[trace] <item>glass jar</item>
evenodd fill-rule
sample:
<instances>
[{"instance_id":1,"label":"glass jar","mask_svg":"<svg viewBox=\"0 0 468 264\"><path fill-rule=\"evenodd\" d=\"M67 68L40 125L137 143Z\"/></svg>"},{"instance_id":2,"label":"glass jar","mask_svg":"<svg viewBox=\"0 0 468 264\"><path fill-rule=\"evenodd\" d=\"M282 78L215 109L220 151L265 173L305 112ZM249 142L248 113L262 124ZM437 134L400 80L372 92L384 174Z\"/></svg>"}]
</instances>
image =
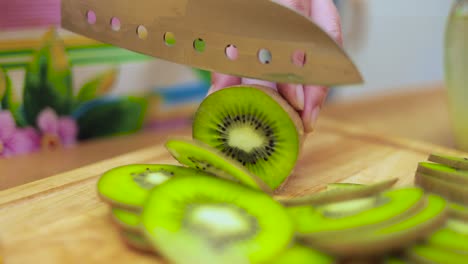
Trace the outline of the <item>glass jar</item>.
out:
<instances>
[{"instance_id":1,"label":"glass jar","mask_svg":"<svg viewBox=\"0 0 468 264\"><path fill-rule=\"evenodd\" d=\"M453 129L456 147L461 150L468 151L468 0L459 0L454 3L447 23L445 41L445 78L448 100L450 117Z\"/></svg>"}]
</instances>

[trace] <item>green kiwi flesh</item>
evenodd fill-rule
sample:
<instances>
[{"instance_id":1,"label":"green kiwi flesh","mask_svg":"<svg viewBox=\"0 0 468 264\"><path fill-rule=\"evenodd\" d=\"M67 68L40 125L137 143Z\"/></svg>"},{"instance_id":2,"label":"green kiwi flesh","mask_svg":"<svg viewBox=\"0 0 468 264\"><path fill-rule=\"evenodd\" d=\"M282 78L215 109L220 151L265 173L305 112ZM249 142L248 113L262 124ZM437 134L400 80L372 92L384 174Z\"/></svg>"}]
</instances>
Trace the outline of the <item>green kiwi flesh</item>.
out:
<instances>
[{"instance_id":1,"label":"green kiwi flesh","mask_svg":"<svg viewBox=\"0 0 468 264\"><path fill-rule=\"evenodd\" d=\"M189 168L172 165L146 164L134 164L117 167L105 172L99 179L97 185L98 193L102 200L109 203L114 206L138 212L140 211L149 192L153 187L162 183L174 176L183 175L202 175L202 172Z\"/></svg>"},{"instance_id":2,"label":"green kiwi flesh","mask_svg":"<svg viewBox=\"0 0 468 264\"><path fill-rule=\"evenodd\" d=\"M193 123L193 138L201 141L216 148L240 163L253 173L263 179L270 188L275 189L280 186L291 173L296 164L300 152L303 130L302 123L296 111L276 92L269 88L253 86L233 86L210 94L200 105L195 115Z\"/></svg>"},{"instance_id":3,"label":"green kiwi flesh","mask_svg":"<svg viewBox=\"0 0 468 264\"><path fill-rule=\"evenodd\" d=\"M452 202L459 203L463 205L468 205L468 186L464 186L459 184L455 184L424 173L417 172L415 178L415 184L422 187L427 191L440 195Z\"/></svg>"},{"instance_id":4,"label":"green kiwi flesh","mask_svg":"<svg viewBox=\"0 0 468 264\"><path fill-rule=\"evenodd\" d=\"M132 248L143 252L152 253L156 253L156 251L152 246L146 239L142 234L138 234L127 230L122 230L121 229L120 234L125 243Z\"/></svg>"},{"instance_id":5,"label":"green kiwi flesh","mask_svg":"<svg viewBox=\"0 0 468 264\"><path fill-rule=\"evenodd\" d=\"M355 199L368 197L379 193L392 187L399 179L394 178L396 179L392 179L380 182L358 188L338 188L308 195L300 197L296 197L292 198L288 197L276 197L277 200L286 206L293 206L310 205L317 206L329 203L340 202Z\"/></svg>"},{"instance_id":6,"label":"green kiwi flesh","mask_svg":"<svg viewBox=\"0 0 468 264\"><path fill-rule=\"evenodd\" d=\"M174 263L260 263L267 262L287 248L293 239L294 231L292 223L285 209L270 196L262 192L228 181L214 177L201 176L199 177L176 177L153 189L146 202L142 215L142 222L144 233L147 238L161 254Z\"/></svg>"},{"instance_id":7,"label":"green kiwi flesh","mask_svg":"<svg viewBox=\"0 0 468 264\"><path fill-rule=\"evenodd\" d=\"M425 264L464 264L468 263L468 255L464 254L457 253L449 250L436 247L428 245L415 245L406 251L409 260L413 263L420 264L418 263Z\"/></svg>"},{"instance_id":8,"label":"green kiwi flesh","mask_svg":"<svg viewBox=\"0 0 468 264\"><path fill-rule=\"evenodd\" d=\"M344 257L363 256L373 256L404 248L418 240L425 237L442 226L446 219L446 201L441 197L434 195L427 195L425 205L419 210L410 214L406 214L405 217L396 221L392 221L387 225L381 226L377 228L370 228L366 231L354 232L345 232L341 235L337 234L336 236L304 237L303 241L308 245L328 253Z\"/></svg>"},{"instance_id":9,"label":"green kiwi flesh","mask_svg":"<svg viewBox=\"0 0 468 264\"><path fill-rule=\"evenodd\" d=\"M431 154L428 159L430 161L437 163L443 164L450 167L463 170L468 170L468 158L464 157L458 157L440 154Z\"/></svg>"},{"instance_id":10,"label":"green kiwi flesh","mask_svg":"<svg viewBox=\"0 0 468 264\"><path fill-rule=\"evenodd\" d=\"M343 202L329 204L317 207L307 206L292 207L288 208L288 212L293 220L298 236L306 236L330 234L332 232L342 232L348 230L357 230L366 229L371 227L393 219L417 206L423 199L423 191L418 188L403 188L399 189L391 190L375 196Z\"/></svg>"},{"instance_id":11,"label":"green kiwi flesh","mask_svg":"<svg viewBox=\"0 0 468 264\"><path fill-rule=\"evenodd\" d=\"M249 171L238 162L227 157L223 153L212 147L199 141L185 140L179 140L173 139L166 142L166 147L173 157L182 164L218 176L218 177L238 182L255 189L261 190L267 193L272 193L272 189L261 179Z\"/></svg>"},{"instance_id":12,"label":"green kiwi flesh","mask_svg":"<svg viewBox=\"0 0 468 264\"><path fill-rule=\"evenodd\" d=\"M387 257L384 261L383 263L386 264L406 264L409 263L404 260L396 257Z\"/></svg>"},{"instance_id":13,"label":"green kiwi flesh","mask_svg":"<svg viewBox=\"0 0 468 264\"><path fill-rule=\"evenodd\" d=\"M115 207L111 209L111 220L121 228L129 231L140 232L141 232L140 225L140 215L141 214Z\"/></svg>"},{"instance_id":14,"label":"green kiwi flesh","mask_svg":"<svg viewBox=\"0 0 468 264\"><path fill-rule=\"evenodd\" d=\"M268 262L268 264L330 264L335 263L335 259L331 256L297 243L295 243L278 256L274 258L274 260Z\"/></svg>"},{"instance_id":15,"label":"green kiwi flesh","mask_svg":"<svg viewBox=\"0 0 468 264\"><path fill-rule=\"evenodd\" d=\"M460 253L468 254L468 223L461 222L454 220L448 220L447 225L430 235L427 239L427 243L433 246L453 251Z\"/></svg>"},{"instance_id":16,"label":"green kiwi flesh","mask_svg":"<svg viewBox=\"0 0 468 264\"><path fill-rule=\"evenodd\" d=\"M418 166L417 172L433 176L446 181L453 183L462 184L468 187L468 170L461 170L447 166L447 165L433 163L425 162L421 162Z\"/></svg>"}]
</instances>

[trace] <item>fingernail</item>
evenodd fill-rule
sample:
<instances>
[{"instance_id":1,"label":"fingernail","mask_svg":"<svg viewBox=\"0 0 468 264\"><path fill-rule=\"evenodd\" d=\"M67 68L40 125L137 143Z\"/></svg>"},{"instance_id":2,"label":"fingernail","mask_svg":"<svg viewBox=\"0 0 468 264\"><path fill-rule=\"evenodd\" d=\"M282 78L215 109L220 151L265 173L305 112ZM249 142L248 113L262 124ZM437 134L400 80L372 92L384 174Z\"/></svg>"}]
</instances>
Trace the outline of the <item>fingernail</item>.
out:
<instances>
[{"instance_id":1,"label":"fingernail","mask_svg":"<svg viewBox=\"0 0 468 264\"><path fill-rule=\"evenodd\" d=\"M212 84L210 88L209 88L206 96L208 96L212 93L214 92L215 87L214 83L213 86Z\"/></svg>"},{"instance_id":2,"label":"fingernail","mask_svg":"<svg viewBox=\"0 0 468 264\"><path fill-rule=\"evenodd\" d=\"M303 110L304 108L305 101L304 96L304 90L302 85L297 85L296 88L296 102L298 110Z\"/></svg>"},{"instance_id":3,"label":"fingernail","mask_svg":"<svg viewBox=\"0 0 468 264\"><path fill-rule=\"evenodd\" d=\"M311 131L315 129L316 124L319 114L321 110L321 108L320 106L316 106L312 111L311 113L309 127L309 131Z\"/></svg>"}]
</instances>

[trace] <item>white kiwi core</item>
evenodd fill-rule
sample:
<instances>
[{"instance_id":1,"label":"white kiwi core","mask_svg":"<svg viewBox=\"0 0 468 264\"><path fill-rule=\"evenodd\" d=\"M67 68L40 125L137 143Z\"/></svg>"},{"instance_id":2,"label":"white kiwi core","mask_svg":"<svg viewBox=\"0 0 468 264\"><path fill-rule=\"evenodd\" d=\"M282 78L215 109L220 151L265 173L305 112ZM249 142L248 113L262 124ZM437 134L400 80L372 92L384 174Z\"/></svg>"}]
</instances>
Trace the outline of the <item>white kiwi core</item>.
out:
<instances>
[{"instance_id":1,"label":"white kiwi core","mask_svg":"<svg viewBox=\"0 0 468 264\"><path fill-rule=\"evenodd\" d=\"M201 230L209 230L210 233L215 236L219 235L222 236L236 235L245 233L250 231L249 220L246 216L239 211L232 208L218 205L201 205L193 208L190 213L190 218L193 226L195 226Z\"/></svg>"},{"instance_id":2,"label":"white kiwi core","mask_svg":"<svg viewBox=\"0 0 468 264\"><path fill-rule=\"evenodd\" d=\"M152 184L157 185L161 184L166 181L167 181L169 177L167 175L165 172L152 172L146 175L146 181Z\"/></svg>"},{"instance_id":3,"label":"white kiwi core","mask_svg":"<svg viewBox=\"0 0 468 264\"><path fill-rule=\"evenodd\" d=\"M250 126L238 126L236 127L232 127L229 131L228 144L232 147L236 147L246 152L250 152L256 148L260 148L265 145L266 137Z\"/></svg>"}]
</instances>

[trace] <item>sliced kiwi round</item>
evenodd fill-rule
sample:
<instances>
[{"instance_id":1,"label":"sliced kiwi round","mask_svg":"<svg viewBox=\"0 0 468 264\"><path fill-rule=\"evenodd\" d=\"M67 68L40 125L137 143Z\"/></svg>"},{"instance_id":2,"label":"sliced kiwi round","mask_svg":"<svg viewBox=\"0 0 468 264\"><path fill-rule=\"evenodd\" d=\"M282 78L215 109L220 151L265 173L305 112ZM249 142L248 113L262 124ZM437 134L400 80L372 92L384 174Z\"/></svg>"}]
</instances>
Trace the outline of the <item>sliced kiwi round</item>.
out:
<instances>
[{"instance_id":1,"label":"sliced kiwi round","mask_svg":"<svg viewBox=\"0 0 468 264\"><path fill-rule=\"evenodd\" d=\"M426 190L433 193L440 195L449 200L453 202L462 204L463 205L468 205L468 186L466 186L445 181L434 176L423 173L417 172L415 178L415 184L422 187Z\"/></svg>"},{"instance_id":2,"label":"sliced kiwi round","mask_svg":"<svg viewBox=\"0 0 468 264\"><path fill-rule=\"evenodd\" d=\"M142 234L135 233L131 231L126 230L122 230L121 229L120 234L124 242L129 246L140 251L150 253L157 253L157 252L151 244L147 240Z\"/></svg>"},{"instance_id":3,"label":"sliced kiwi round","mask_svg":"<svg viewBox=\"0 0 468 264\"><path fill-rule=\"evenodd\" d=\"M400 189L390 190L381 194L370 197L342 202L328 204L323 206L316 207L308 206L291 207L287 209L295 224L296 231L299 236L320 236L325 235L332 236L348 230L349 231L357 232L368 229L376 225L380 225L385 222L396 218L414 208L418 208L420 203L424 201L423 191L418 188L402 188Z\"/></svg>"},{"instance_id":4,"label":"sliced kiwi round","mask_svg":"<svg viewBox=\"0 0 468 264\"><path fill-rule=\"evenodd\" d=\"M140 211L149 192L153 187L162 183L174 176L183 175L202 175L202 172L189 168L172 165L148 164L133 164L131 165L126 165L114 168L104 173L100 178L97 185L98 193L102 200L118 207L138 212Z\"/></svg>"},{"instance_id":5,"label":"sliced kiwi round","mask_svg":"<svg viewBox=\"0 0 468 264\"><path fill-rule=\"evenodd\" d=\"M449 213L450 217L456 219L468 222L468 207L455 203L450 203L449 206Z\"/></svg>"},{"instance_id":6,"label":"sliced kiwi round","mask_svg":"<svg viewBox=\"0 0 468 264\"><path fill-rule=\"evenodd\" d=\"M280 196L274 197L285 206L293 206L310 205L317 206L329 203L339 202L348 200L368 197L379 193L392 187L398 180L397 178L383 181L369 185L367 185L357 188L337 188L309 195L298 197L293 198Z\"/></svg>"},{"instance_id":7,"label":"sliced kiwi round","mask_svg":"<svg viewBox=\"0 0 468 264\"><path fill-rule=\"evenodd\" d=\"M153 189L146 203L142 215L143 229L148 240L152 242L158 250L170 260L176 263L260 263L268 261L285 250L292 240L294 232L291 220L283 207L270 196L262 192L228 181L219 178L203 177L177 177Z\"/></svg>"},{"instance_id":8,"label":"sliced kiwi round","mask_svg":"<svg viewBox=\"0 0 468 264\"><path fill-rule=\"evenodd\" d=\"M239 163L236 161L231 159L216 149L202 142L193 140L178 140L174 139L166 142L166 147L173 157L181 163L190 167L210 173L222 178L238 182L253 188L261 190L267 193L273 193L272 189L261 179L255 175L254 175Z\"/></svg>"},{"instance_id":9,"label":"sliced kiwi round","mask_svg":"<svg viewBox=\"0 0 468 264\"><path fill-rule=\"evenodd\" d=\"M409 260L413 263L420 264L418 263L425 264L464 264L468 263L468 255L464 254L457 253L449 250L428 245L415 245L406 251Z\"/></svg>"},{"instance_id":10,"label":"sliced kiwi round","mask_svg":"<svg viewBox=\"0 0 468 264\"><path fill-rule=\"evenodd\" d=\"M244 86L229 87L210 94L201 104L196 112L193 124L193 137L218 149L244 166L253 173L261 178L273 189L279 187L291 173L296 164L302 143L303 129L302 121L297 113L278 93L271 89L259 86Z\"/></svg>"},{"instance_id":11,"label":"sliced kiwi round","mask_svg":"<svg viewBox=\"0 0 468 264\"><path fill-rule=\"evenodd\" d=\"M138 213L116 207L112 207L114 208L111 208L111 218L114 223L122 229L135 232L137 233L141 232L140 223L141 215Z\"/></svg>"},{"instance_id":12,"label":"sliced kiwi round","mask_svg":"<svg viewBox=\"0 0 468 264\"><path fill-rule=\"evenodd\" d=\"M427 239L427 243L433 246L450 250L460 253L468 254L468 223L463 222L455 220L448 220L446 226L437 231L430 235Z\"/></svg>"},{"instance_id":13,"label":"sliced kiwi round","mask_svg":"<svg viewBox=\"0 0 468 264\"><path fill-rule=\"evenodd\" d=\"M430 175L438 178L445 181L457 184L462 184L468 186L468 170L462 170L456 169L446 165L434 163L424 162L420 162L418 166L417 172Z\"/></svg>"},{"instance_id":14,"label":"sliced kiwi round","mask_svg":"<svg viewBox=\"0 0 468 264\"><path fill-rule=\"evenodd\" d=\"M298 243L295 243L278 256L273 259L267 263L272 264L331 264L337 261L331 256L314 249L305 246Z\"/></svg>"},{"instance_id":15,"label":"sliced kiwi round","mask_svg":"<svg viewBox=\"0 0 468 264\"><path fill-rule=\"evenodd\" d=\"M428 160L433 162L442 164L458 169L464 170L468 170L468 158L464 157L457 157L448 155L438 154L434 153L429 156Z\"/></svg>"},{"instance_id":16,"label":"sliced kiwi round","mask_svg":"<svg viewBox=\"0 0 468 264\"><path fill-rule=\"evenodd\" d=\"M377 228L370 228L367 230L360 230L360 232L346 232L338 233L334 236L311 236L302 238L306 244L330 254L335 254L342 257L363 256L373 256L404 248L418 240L423 238L439 228L443 225L446 219L446 201L441 197L434 195L427 195L425 204L420 210L407 214L397 221L390 221L388 225L381 226Z\"/></svg>"}]
</instances>

